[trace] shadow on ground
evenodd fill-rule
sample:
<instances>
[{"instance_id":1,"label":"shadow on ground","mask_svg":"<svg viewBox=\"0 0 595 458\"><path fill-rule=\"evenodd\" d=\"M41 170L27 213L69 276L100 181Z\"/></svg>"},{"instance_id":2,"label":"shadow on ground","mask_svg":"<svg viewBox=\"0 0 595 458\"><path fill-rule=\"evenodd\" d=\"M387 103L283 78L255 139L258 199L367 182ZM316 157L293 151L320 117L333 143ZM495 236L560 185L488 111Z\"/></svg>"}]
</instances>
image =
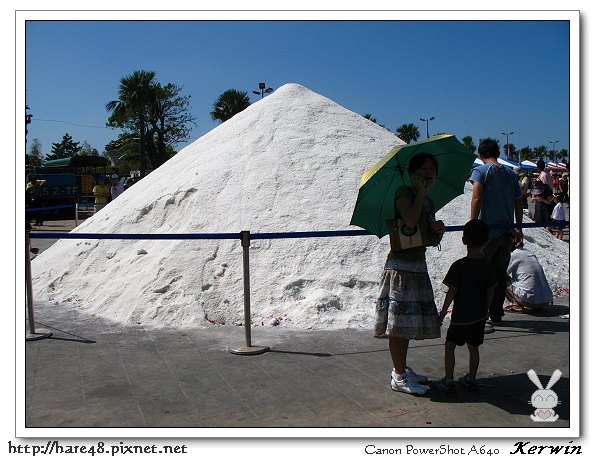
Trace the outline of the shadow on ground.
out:
<instances>
[{"instance_id":1,"label":"shadow on ground","mask_svg":"<svg viewBox=\"0 0 595 458\"><path fill-rule=\"evenodd\" d=\"M465 403L469 404L488 403L511 414L530 416L535 410L531 403L531 396L538 388L530 380L526 374L516 374L512 375L478 379L479 389L475 391L466 390L457 384L457 393L445 393L433 391L429 391L429 397L433 402L459 404ZM570 386L568 377L562 377L551 389L557 394L560 404L554 408L560 419L570 420L569 397ZM552 374L538 374L543 386L546 386Z\"/></svg>"}]
</instances>

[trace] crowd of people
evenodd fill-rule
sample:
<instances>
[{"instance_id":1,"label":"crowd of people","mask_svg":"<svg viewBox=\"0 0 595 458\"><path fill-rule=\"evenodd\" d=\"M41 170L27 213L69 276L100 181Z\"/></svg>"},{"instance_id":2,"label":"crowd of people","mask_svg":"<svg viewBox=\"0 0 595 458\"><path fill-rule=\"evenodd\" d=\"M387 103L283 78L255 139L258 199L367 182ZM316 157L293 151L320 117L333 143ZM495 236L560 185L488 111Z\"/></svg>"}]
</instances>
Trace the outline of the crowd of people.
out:
<instances>
[{"instance_id":1,"label":"crowd of people","mask_svg":"<svg viewBox=\"0 0 595 458\"><path fill-rule=\"evenodd\" d=\"M523 209L529 209L528 201L529 197L534 205L534 211L531 216L535 222L544 223L551 221L566 221L566 216L565 207L570 208L569 191L569 172L554 172L546 170L546 166L544 160L540 160L536 162L537 167L535 175L527 173L525 170L515 167L514 170L517 174L519 183L523 196ZM564 226L562 223L551 227L550 231L555 234L558 239L563 240Z\"/></svg>"},{"instance_id":2,"label":"crowd of people","mask_svg":"<svg viewBox=\"0 0 595 458\"><path fill-rule=\"evenodd\" d=\"M467 373L457 381L466 389L477 389L476 377L479 366L479 347L484 343L484 335L495 331L493 327L502 324L505 313L521 313L528 309L535 309L552 303L552 292L537 257L523 247L523 230L513 225L523 222L523 210L528 208L529 196L536 205L536 215L543 218L560 217L552 210L566 201L568 196L568 176L562 175L556 179L546 171L542 160L538 164L538 175L534 181L521 170L513 170L498 163L499 147L495 140L487 139L479 143L478 154L483 164L473 169L469 180L473 187L469 220L464 226L462 240L467 249L467 256L454 262L442 281L448 289L442 307L438 313L426 262L426 248L439 244L445 231L444 223L434 219L434 205L427 192L439 175L438 164L432 155L421 152L412 157L408 167L412 185L399 187L394 198L395 220L387 220L391 244L382 275L376 304L375 337L387 338L393 367L390 376L390 386L395 391L422 396L430 389L445 392L456 392L454 376L456 346L468 345L469 365ZM441 337L441 324L450 311L450 323L445 337L444 356L445 376L438 381L429 382L427 376L416 372L407 363L409 341ZM434 234L423 243L408 248L398 241L405 229L411 233L428 231ZM552 193L544 195L549 186Z\"/></svg>"}]
</instances>

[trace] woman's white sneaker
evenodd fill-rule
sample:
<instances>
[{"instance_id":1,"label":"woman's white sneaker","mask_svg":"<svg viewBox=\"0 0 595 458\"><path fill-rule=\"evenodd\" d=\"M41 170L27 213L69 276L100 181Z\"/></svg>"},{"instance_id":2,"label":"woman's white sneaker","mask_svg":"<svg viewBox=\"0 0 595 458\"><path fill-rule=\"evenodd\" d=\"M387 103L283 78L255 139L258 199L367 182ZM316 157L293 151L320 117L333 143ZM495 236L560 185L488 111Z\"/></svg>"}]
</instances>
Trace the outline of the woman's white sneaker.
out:
<instances>
[{"instance_id":1,"label":"woman's white sneaker","mask_svg":"<svg viewBox=\"0 0 595 458\"><path fill-rule=\"evenodd\" d=\"M420 384L424 384L428 382L428 377L424 375L421 374L417 374L412 368L408 367L406 367L406 371L405 373L407 377L408 378L414 382ZM393 369L391 375L392 377L397 378L397 375L393 367Z\"/></svg>"},{"instance_id":2,"label":"woman's white sneaker","mask_svg":"<svg viewBox=\"0 0 595 458\"><path fill-rule=\"evenodd\" d=\"M427 387L416 382L406 375L406 376L401 378L391 374L390 382L391 384L391 389L394 391L403 392L409 394L425 394L428 388Z\"/></svg>"}]
</instances>

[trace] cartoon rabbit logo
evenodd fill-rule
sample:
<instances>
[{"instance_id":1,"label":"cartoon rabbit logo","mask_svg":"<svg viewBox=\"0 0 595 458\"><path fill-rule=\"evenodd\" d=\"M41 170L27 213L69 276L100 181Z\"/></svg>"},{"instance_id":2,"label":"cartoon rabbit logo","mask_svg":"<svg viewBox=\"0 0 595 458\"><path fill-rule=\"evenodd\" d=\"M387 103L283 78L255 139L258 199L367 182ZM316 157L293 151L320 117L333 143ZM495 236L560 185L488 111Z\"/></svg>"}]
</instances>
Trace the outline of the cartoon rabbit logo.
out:
<instances>
[{"instance_id":1,"label":"cartoon rabbit logo","mask_svg":"<svg viewBox=\"0 0 595 458\"><path fill-rule=\"evenodd\" d=\"M555 422L560 417L554 412L553 408L560 404L557 394L553 390L549 389L561 378L562 374L560 370L556 369L553 373L546 387L544 388L536 373L532 368L527 373L529 378L539 389L534 392L529 403L535 408L534 413L530 416L533 421L538 422Z\"/></svg>"}]
</instances>

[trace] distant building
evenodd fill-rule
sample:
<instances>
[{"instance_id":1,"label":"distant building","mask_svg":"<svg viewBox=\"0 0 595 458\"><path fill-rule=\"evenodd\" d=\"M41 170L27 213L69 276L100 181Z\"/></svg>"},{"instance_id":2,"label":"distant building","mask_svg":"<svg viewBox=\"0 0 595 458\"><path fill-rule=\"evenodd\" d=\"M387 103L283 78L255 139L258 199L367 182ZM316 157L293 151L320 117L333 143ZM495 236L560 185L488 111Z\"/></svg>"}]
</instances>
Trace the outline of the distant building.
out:
<instances>
[{"instance_id":1,"label":"distant building","mask_svg":"<svg viewBox=\"0 0 595 458\"><path fill-rule=\"evenodd\" d=\"M105 150L105 156L110 160L112 168L113 167L119 168L119 158L121 155L121 150L116 148L108 149L108 146L110 145L106 145Z\"/></svg>"},{"instance_id":2,"label":"distant building","mask_svg":"<svg viewBox=\"0 0 595 458\"><path fill-rule=\"evenodd\" d=\"M111 160L112 167L119 168L120 166L120 158L122 155L122 147L127 144L134 141L138 141L138 139L128 137L115 140L105 145L105 155Z\"/></svg>"}]
</instances>

